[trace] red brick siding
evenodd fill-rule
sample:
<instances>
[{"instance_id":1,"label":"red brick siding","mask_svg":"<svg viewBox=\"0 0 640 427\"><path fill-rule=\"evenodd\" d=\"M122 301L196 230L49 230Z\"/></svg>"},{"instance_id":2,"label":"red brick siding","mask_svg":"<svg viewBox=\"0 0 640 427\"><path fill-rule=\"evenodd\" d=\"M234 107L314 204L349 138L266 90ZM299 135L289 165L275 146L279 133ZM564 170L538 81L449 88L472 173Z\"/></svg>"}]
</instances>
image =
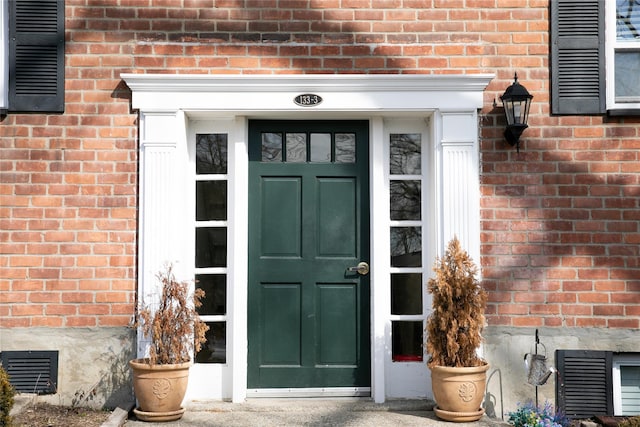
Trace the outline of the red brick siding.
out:
<instances>
[{"instance_id":1,"label":"red brick siding","mask_svg":"<svg viewBox=\"0 0 640 427\"><path fill-rule=\"evenodd\" d=\"M548 0L121 0L112 3L87 0L66 0L66 109L63 115L9 115L1 121L0 197L2 260L0 323L4 326L80 326L127 325L135 301L137 194L137 116L130 111L130 93L119 77L120 73L496 73L486 92L481 119L482 265L484 283L489 291L488 321L492 325L527 326L580 326L640 328L640 118L551 117L549 113ZM534 97L529 128L525 131L520 155L504 143L502 110L491 105L511 82L515 71Z\"/></svg>"}]
</instances>

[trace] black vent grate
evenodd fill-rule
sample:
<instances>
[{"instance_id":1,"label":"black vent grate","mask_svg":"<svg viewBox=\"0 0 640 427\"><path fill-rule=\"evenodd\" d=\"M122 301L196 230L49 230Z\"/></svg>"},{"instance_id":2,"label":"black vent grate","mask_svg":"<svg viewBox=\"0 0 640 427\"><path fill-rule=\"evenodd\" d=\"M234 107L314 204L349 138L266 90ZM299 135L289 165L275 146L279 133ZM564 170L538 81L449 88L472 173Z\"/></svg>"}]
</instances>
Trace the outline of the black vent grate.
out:
<instances>
[{"instance_id":1,"label":"black vent grate","mask_svg":"<svg viewBox=\"0 0 640 427\"><path fill-rule=\"evenodd\" d=\"M55 393L57 388L58 362L58 351L2 351L1 356L2 366L8 374L10 378L10 382L18 392L26 393L47 394L51 394Z\"/></svg>"},{"instance_id":2,"label":"black vent grate","mask_svg":"<svg viewBox=\"0 0 640 427\"><path fill-rule=\"evenodd\" d=\"M558 350L556 354L557 368L559 372L559 379L556 384L557 407L570 418L589 418L595 415L602 415L613 414L612 385L611 386L612 352L580 350Z\"/></svg>"}]
</instances>

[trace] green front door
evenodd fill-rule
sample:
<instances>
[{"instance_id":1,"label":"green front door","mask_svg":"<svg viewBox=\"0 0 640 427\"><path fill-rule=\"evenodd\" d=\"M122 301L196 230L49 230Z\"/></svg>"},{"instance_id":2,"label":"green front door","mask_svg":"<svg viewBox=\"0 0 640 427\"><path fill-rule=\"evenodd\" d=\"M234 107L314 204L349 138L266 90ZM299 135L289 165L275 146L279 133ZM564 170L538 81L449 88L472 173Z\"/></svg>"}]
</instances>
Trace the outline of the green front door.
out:
<instances>
[{"instance_id":1,"label":"green front door","mask_svg":"<svg viewBox=\"0 0 640 427\"><path fill-rule=\"evenodd\" d=\"M347 270L369 260L368 165L368 121L272 121L249 121L249 272L248 295L248 388L370 387L369 305L369 275Z\"/></svg>"}]
</instances>

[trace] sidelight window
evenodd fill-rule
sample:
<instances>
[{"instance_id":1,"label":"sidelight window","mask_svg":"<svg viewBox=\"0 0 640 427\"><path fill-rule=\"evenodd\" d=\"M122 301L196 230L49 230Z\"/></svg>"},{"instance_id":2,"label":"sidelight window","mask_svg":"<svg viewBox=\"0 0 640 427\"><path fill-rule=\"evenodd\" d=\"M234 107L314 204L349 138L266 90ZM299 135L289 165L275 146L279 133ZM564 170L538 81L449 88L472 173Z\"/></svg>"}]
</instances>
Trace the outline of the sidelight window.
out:
<instances>
[{"instance_id":1,"label":"sidelight window","mask_svg":"<svg viewBox=\"0 0 640 427\"><path fill-rule=\"evenodd\" d=\"M421 362L423 358L423 314L424 308L422 280L423 252L423 196L422 133L390 133L389 138L389 162L390 180L389 184L390 218L391 309L392 321L391 331L392 349L392 361L397 362Z\"/></svg>"},{"instance_id":2,"label":"sidelight window","mask_svg":"<svg viewBox=\"0 0 640 427\"><path fill-rule=\"evenodd\" d=\"M195 363L226 363L227 305L227 241L228 173L227 157L228 147L227 134L196 134L196 160L195 199L196 203L195 224L195 273L196 287L203 289L206 295L198 309L199 314L209 327L204 347L196 356Z\"/></svg>"}]
</instances>

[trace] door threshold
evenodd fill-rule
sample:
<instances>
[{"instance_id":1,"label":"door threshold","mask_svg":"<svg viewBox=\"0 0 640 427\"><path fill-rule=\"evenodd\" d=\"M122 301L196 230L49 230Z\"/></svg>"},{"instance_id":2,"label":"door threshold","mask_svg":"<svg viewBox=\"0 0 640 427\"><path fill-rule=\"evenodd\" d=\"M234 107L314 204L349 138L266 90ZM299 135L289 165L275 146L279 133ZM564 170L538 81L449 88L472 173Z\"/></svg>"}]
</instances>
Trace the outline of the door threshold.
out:
<instances>
[{"instance_id":1,"label":"door threshold","mask_svg":"<svg viewBox=\"0 0 640 427\"><path fill-rule=\"evenodd\" d=\"M321 397L371 397L371 387L328 387L326 388L274 388L252 389L247 389L247 398L298 398Z\"/></svg>"}]
</instances>

